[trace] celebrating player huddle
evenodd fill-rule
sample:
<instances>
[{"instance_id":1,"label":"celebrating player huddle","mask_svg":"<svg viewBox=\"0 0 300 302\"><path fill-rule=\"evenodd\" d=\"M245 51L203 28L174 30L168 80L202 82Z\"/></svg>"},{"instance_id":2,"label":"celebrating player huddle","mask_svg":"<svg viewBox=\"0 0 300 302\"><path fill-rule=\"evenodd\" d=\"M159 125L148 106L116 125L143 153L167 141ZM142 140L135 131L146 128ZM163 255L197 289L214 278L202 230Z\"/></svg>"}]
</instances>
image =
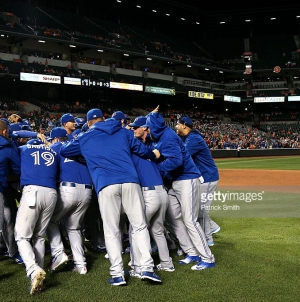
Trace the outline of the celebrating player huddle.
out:
<instances>
[{"instance_id":1,"label":"celebrating player huddle","mask_svg":"<svg viewBox=\"0 0 300 302\"><path fill-rule=\"evenodd\" d=\"M104 246L96 242L93 249L106 251L111 264L109 284L117 286L126 285L128 277L134 277L151 282L163 282L157 272L161 270L173 272L175 268L169 253L170 232L179 243L179 251L186 256L178 262L183 265L194 263L191 270L201 270L215 267L215 259L210 249L214 243L212 235L221 229L211 218L208 209L213 200L205 197L216 190L219 178L218 170L207 146L199 132L193 129L193 122L188 116L179 118L175 131L167 126L157 109L145 116L138 117L131 123L127 125L127 118L122 111L115 112L111 118L105 119L100 109L96 108L90 110L77 131L75 118L69 112L61 117L61 127L52 128L49 137L27 130L11 131L12 123L4 119L0 121L0 203L0 231L6 219L3 208L5 201L14 202L9 190L13 186L22 192L14 227L14 239L17 244L20 262L25 264L27 277L30 278L30 295L41 291L47 270L44 266L45 238L50 242L52 261L48 271L52 272L68 261L74 261L73 271L80 274L86 274L88 270L82 238L82 231L89 208L93 203L93 195L98 202L104 234ZM131 271L125 271L122 257L123 249L123 235L124 225L128 228ZM160 263L155 264L151 255L151 241L157 246ZM65 252L62 236L68 237L72 253L72 259ZM9 256L16 257L11 254L9 244L6 244ZM9 236L3 229L3 238Z\"/></svg>"}]
</instances>

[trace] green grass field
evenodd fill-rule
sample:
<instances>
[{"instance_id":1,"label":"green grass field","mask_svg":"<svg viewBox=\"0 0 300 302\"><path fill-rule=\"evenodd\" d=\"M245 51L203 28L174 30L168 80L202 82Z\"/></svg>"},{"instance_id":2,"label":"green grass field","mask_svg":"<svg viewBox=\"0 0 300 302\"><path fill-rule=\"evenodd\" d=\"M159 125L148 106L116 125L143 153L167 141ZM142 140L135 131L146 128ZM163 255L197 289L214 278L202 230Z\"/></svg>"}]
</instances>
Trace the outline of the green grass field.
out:
<instances>
[{"instance_id":1,"label":"green grass field","mask_svg":"<svg viewBox=\"0 0 300 302\"><path fill-rule=\"evenodd\" d=\"M299 194L270 192L258 203L245 203L245 208L241 211L218 211L212 211L211 217L216 220L221 227L221 231L214 236L215 245L211 248L216 258L216 267L205 271L194 271L190 269L191 265L183 266L176 263L181 257L176 256L176 250L170 251L176 268L174 273L164 272L158 272L163 281L161 285L153 284L133 278L129 279L126 287L113 287L106 282L109 277L109 261L101 254L91 251L89 243L85 244L88 249L87 258L89 273L85 275L80 275L69 272L73 264L68 264L59 271L52 274L47 274L43 292L32 296L28 294L29 281L25 276L25 267L14 263L6 257L0 257L0 301L127 301L237 301L241 302L260 301L299 301L300 293L300 260L299 256L300 240L300 201ZM280 158L255 158L216 160L219 169L237 168L287 169L300 169L300 157L282 157ZM124 258L125 270L130 257L126 254ZM45 264L46 268L51 258L47 252ZM154 260L158 264L158 254L153 254ZM282 202L285 197L290 202Z\"/></svg>"},{"instance_id":2,"label":"green grass field","mask_svg":"<svg viewBox=\"0 0 300 302\"><path fill-rule=\"evenodd\" d=\"M258 169L281 170L300 170L300 156L282 156L278 157L274 156L275 157L268 157L264 158L260 157L259 158L251 157L238 158L228 159L215 159L216 163L219 169ZM300 185L300 179L299 182Z\"/></svg>"}]
</instances>

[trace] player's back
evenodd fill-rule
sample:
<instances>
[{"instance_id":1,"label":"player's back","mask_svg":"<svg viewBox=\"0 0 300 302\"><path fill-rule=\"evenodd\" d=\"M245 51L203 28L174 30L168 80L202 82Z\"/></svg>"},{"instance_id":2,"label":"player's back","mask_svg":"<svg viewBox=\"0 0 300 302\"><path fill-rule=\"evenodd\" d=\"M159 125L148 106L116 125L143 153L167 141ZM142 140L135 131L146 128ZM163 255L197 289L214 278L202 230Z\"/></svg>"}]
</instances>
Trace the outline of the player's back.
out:
<instances>
[{"instance_id":1,"label":"player's back","mask_svg":"<svg viewBox=\"0 0 300 302\"><path fill-rule=\"evenodd\" d=\"M58 155L55 151L43 144L36 145L30 144L26 144L26 145L19 147L21 159L21 171L20 186L22 187L25 185L35 185L52 188L56 188L57 186L58 157Z\"/></svg>"}]
</instances>

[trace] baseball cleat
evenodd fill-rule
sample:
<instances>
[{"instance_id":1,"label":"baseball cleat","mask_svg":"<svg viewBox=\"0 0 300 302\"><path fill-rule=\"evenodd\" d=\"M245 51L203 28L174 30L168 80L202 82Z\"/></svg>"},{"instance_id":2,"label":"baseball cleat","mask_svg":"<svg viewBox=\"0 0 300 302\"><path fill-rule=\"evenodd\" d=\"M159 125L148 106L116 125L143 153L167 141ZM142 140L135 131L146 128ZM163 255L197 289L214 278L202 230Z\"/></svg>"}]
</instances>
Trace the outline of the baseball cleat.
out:
<instances>
[{"instance_id":1,"label":"baseball cleat","mask_svg":"<svg viewBox=\"0 0 300 302\"><path fill-rule=\"evenodd\" d=\"M162 282L160 277L159 276L155 274L155 272L154 272L145 271L141 272L141 280L148 280L156 282Z\"/></svg>"},{"instance_id":2,"label":"baseball cleat","mask_svg":"<svg viewBox=\"0 0 300 302\"><path fill-rule=\"evenodd\" d=\"M18 264L24 264L24 262L22 258L19 253L18 251L14 256L11 257L12 261L13 260Z\"/></svg>"},{"instance_id":3,"label":"baseball cleat","mask_svg":"<svg viewBox=\"0 0 300 302\"><path fill-rule=\"evenodd\" d=\"M68 256L64 253L62 253L52 259L52 262L49 270L51 271L49 272L53 272L54 271L63 264L69 261L69 260Z\"/></svg>"},{"instance_id":4,"label":"baseball cleat","mask_svg":"<svg viewBox=\"0 0 300 302\"><path fill-rule=\"evenodd\" d=\"M92 246L92 249L95 251L102 253L106 253L106 247L104 246L100 246L96 245L98 246Z\"/></svg>"},{"instance_id":5,"label":"baseball cleat","mask_svg":"<svg viewBox=\"0 0 300 302\"><path fill-rule=\"evenodd\" d=\"M211 263L203 262L205 261L200 261L198 264L191 267L192 270L202 270L210 268L215 267L216 263L215 265L215 262Z\"/></svg>"},{"instance_id":6,"label":"baseball cleat","mask_svg":"<svg viewBox=\"0 0 300 302\"><path fill-rule=\"evenodd\" d=\"M83 274L87 274L87 270L86 266L77 266L75 265L73 269L72 270L72 271L83 275Z\"/></svg>"},{"instance_id":7,"label":"baseball cleat","mask_svg":"<svg viewBox=\"0 0 300 302\"><path fill-rule=\"evenodd\" d=\"M125 271L125 274L131 277L135 277L141 279L142 277L141 273L137 272L136 271L132 269L133 270Z\"/></svg>"},{"instance_id":8,"label":"baseball cleat","mask_svg":"<svg viewBox=\"0 0 300 302\"><path fill-rule=\"evenodd\" d=\"M174 272L175 270L176 269L172 266L173 267L163 267L161 266L163 265L159 264L155 266L154 269L159 271Z\"/></svg>"},{"instance_id":9,"label":"baseball cleat","mask_svg":"<svg viewBox=\"0 0 300 302\"><path fill-rule=\"evenodd\" d=\"M126 282L123 276L119 276L121 277L113 277L108 280L109 284L116 286L125 285L126 285Z\"/></svg>"},{"instance_id":10,"label":"baseball cleat","mask_svg":"<svg viewBox=\"0 0 300 302\"><path fill-rule=\"evenodd\" d=\"M207 242L208 246L211 246L209 247L214 246L214 240L213 239L208 241Z\"/></svg>"},{"instance_id":11,"label":"baseball cleat","mask_svg":"<svg viewBox=\"0 0 300 302\"><path fill-rule=\"evenodd\" d=\"M189 264L194 262L198 262L202 260L201 259L199 256L191 256L187 255L185 258L178 261L179 264Z\"/></svg>"},{"instance_id":12,"label":"baseball cleat","mask_svg":"<svg viewBox=\"0 0 300 302\"><path fill-rule=\"evenodd\" d=\"M220 230L220 226L217 226L217 227L213 229L210 231L210 235L218 233Z\"/></svg>"},{"instance_id":13,"label":"baseball cleat","mask_svg":"<svg viewBox=\"0 0 300 302\"><path fill-rule=\"evenodd\" d=\"M178 256L183 256L184 254L184 252L182 248L180 247L179 247L176 253L177 253Z\"/></svg>"},{"instance_id":14,"label":"baseball cleat","mask_svg":"<svg viewBox=\"0 0 300 302\"><path fill-rule=\"evenodd\" d=\"M32 280L31 281L30 294L32 295L37 292L41 291L43 283L44 278L45 280L46 272L42 269L40 269L36 274Z\"/></svg>"}]
</instances>

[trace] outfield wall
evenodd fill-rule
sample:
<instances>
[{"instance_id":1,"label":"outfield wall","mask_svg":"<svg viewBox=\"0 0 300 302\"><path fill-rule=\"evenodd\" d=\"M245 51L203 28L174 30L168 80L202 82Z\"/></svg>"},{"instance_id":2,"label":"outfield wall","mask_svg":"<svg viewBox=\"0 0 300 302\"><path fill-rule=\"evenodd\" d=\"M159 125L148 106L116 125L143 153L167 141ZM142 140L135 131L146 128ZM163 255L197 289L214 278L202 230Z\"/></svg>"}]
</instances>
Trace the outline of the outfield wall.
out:
<instances>
[{"instance_id":1,"label":"outfield wall","mask_svg":"<svg viewBox=\"0 0 300 302\"><path fill-rule=\"evenodd\" d=\"M255 150L242 149L239 151L240 155L236 149L224 150L211 150L213 158L218 158L239 157L251 157L272 156L279 156L296 155L300 155L300 149L288 148L280 148L276 149L253 149Z\"/></svg>"}]
</instances>

